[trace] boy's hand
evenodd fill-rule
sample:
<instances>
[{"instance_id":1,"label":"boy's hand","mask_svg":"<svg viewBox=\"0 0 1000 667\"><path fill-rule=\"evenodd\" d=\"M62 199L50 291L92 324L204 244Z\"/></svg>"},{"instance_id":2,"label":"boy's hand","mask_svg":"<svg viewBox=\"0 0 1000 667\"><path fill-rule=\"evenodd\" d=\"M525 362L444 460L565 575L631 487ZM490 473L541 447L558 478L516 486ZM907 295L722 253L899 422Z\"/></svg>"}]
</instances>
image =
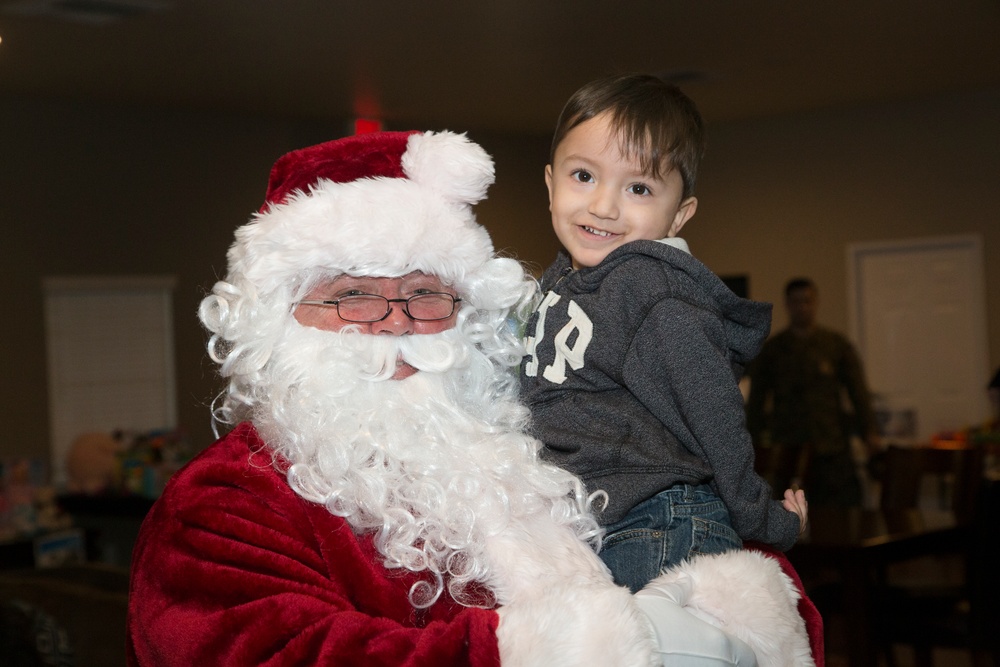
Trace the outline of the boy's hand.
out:
<instances>
[{"instance_id":1,"label":"boy's hand","mask_svg":"<svg viewBox=\"0 0 1000 667\"><path fill-rule=\"evenodd\" d=\"M807 525L808 515L808 503L806 500L804 492L800 489L787 489L784 493L782 504L787 511L794 512L800 518L800 526L799 537L804 533Z\"/></svg>"}]
</instances>

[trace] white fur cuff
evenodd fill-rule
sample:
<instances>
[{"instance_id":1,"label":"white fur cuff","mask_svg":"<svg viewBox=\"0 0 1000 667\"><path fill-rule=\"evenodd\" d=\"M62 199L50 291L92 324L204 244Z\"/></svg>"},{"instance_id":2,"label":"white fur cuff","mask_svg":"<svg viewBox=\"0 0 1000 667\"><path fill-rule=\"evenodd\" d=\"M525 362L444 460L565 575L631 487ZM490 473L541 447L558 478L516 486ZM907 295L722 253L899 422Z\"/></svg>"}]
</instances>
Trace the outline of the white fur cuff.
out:
<instances>
[{"instance_id":1,"label":"white fur cuff","mask_svg":"<svg viewBox=\"0 0 1000 667\"><path fill-rule=\"evenodd\" d=\"M797 608L799 593L790 578L782 572L777 561L759 552L740 550L712 555L702 555L684 562L653 580L643 591L663 589L662 595L672 595L689 613L748 643L756 655L760 667L813 667L814 662L804 621Z\"/></svg>"},{"instance_id":2,"label":"white fur cuff","mask_svg":"<svg viewBox=\"0 0 1000 667\"><path fill-rule=\"evenodd\" d=\"M542 596L518 601L499 609L500 620L497 635L502 667L579 667L597 665L604 667L637 667L659 665L659 657L655 654L652 630L627 589L606 585L581 586L577 583L547 590Z\"/></svg>"}]
</instances>

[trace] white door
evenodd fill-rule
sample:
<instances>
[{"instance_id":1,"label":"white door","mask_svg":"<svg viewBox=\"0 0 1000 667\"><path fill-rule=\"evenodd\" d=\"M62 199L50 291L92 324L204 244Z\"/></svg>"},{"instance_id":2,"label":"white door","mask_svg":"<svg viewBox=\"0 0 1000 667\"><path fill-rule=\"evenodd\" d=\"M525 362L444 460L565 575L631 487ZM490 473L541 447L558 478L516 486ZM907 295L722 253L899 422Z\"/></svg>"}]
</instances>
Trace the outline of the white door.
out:
<instances>
[{"instance_id":1,"label":"white door","mask_svg":"<svg viewBox=\"0 0 1000 667\"><path fill-rule=\"evenodd\" d=\"M934 433L980 424L990 416L986 388L990 375L987 347L984 279L981 240L977 235L851 245L848 249L850 331L863 358L869 383L885 408L894 411L914 410L916 421L916 440L925 442Z\"/></svg>"}]
</instances>

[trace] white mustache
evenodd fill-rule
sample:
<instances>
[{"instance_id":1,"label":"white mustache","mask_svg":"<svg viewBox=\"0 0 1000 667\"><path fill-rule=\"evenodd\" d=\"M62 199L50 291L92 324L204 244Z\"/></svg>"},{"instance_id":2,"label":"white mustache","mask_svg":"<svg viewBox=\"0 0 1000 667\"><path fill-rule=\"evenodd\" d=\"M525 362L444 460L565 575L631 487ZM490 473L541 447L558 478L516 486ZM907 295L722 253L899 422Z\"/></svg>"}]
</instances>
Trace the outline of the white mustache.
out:
<instances>
[{"instance_id":1,"label":"white mustache","mask_svg":"<svg viewBox=\"0 0 1000 667\"><path fill-rule=\"evenodd\" d=\"M469 357L469 347L462 343L462 336L455 328L435 335L413 335L399 337L400 359L421 371L441 373L466 365Z\"/></svg>"},{"instance_id":2,"label":"white mustache","mask_svg":"<svg viewBox=\"0 0 1000 667\"><path fill-rule=\"evenodd\" d=\"M463 342L461 334L452 329L438 334L421 334L400 336L378 335L345 332L341 334L346 345L357 353L359 378L371 381L391 380L399 362L405 362L420 371L436 373L443 373L468 363L469 349Z\"/></svg>"}]
</instances>

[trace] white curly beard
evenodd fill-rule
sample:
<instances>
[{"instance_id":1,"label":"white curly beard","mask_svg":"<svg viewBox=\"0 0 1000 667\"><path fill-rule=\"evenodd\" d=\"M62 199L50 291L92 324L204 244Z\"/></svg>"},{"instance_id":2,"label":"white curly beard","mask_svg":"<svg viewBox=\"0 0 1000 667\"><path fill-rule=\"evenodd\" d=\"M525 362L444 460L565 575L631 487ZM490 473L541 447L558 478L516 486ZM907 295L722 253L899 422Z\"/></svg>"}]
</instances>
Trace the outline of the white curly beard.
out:
<instances>
[{"instance_id":1,"label":"white curly beard","mask_svg":"<svg viewBox=\"0 0 1000 667\"><path fill-rule=\"evenodd\" d=\"M386 336L322 331L290 322L281 344L275 348L264 372L268 398L255 406L253 421L266 441L289 463L288 480L299 495L346 519L357 532L375 532L375 541L388 567L431 572L436 582L410 592L415 606L432 605L446 585L453 598L464 604L490 604L492 600L475 600L465 589L468 582L488 582L493 574L484 547L488 536L499 534L514 517L545 515L585 536L597 527L582 510L584 490L575 476L537 460L538 442L526 434L527 411L516 399L514 384L498 381L500 371L456 329L433 335ZM398 358L421 370L405 380L391 381Z\"/></svg>"}]
</instances>

